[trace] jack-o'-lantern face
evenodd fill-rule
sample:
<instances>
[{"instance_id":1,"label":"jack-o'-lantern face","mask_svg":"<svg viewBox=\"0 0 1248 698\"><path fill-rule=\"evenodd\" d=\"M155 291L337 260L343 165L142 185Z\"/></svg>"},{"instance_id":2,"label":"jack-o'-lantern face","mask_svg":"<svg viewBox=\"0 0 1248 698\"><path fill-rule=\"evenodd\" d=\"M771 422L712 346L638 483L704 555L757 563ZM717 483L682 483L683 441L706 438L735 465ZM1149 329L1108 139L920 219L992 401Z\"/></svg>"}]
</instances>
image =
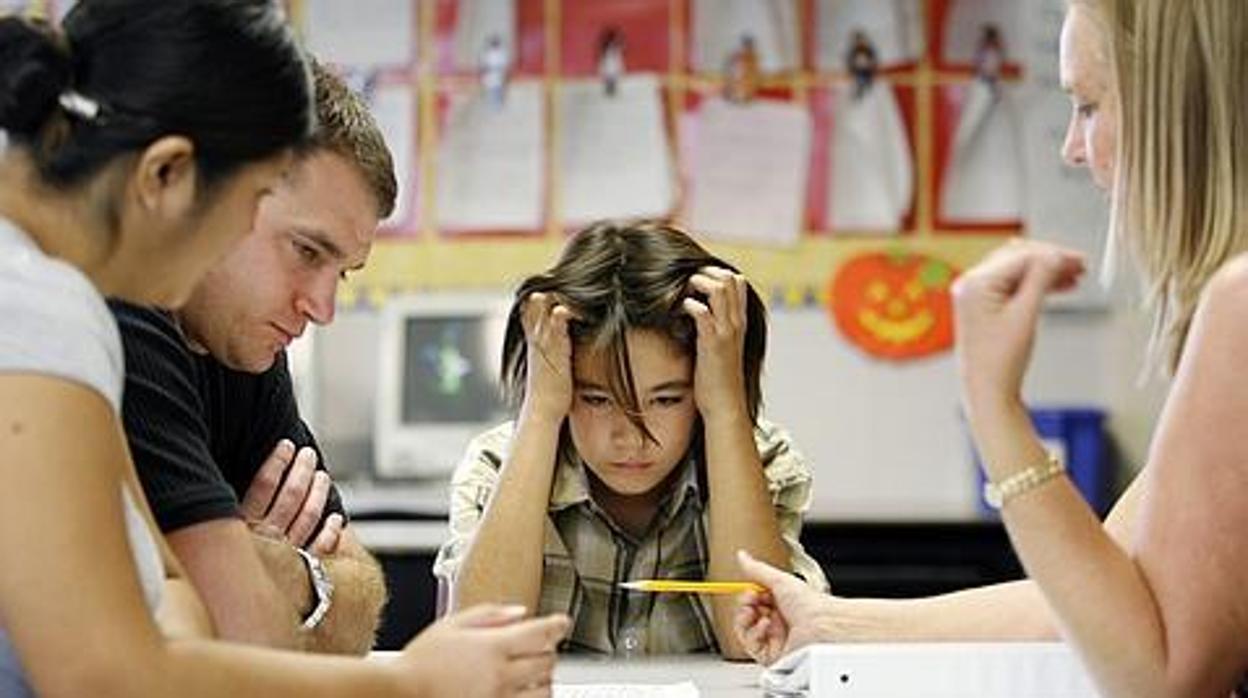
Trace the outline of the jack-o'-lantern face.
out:
<instances>
[{"instance_id":1,"label":"jack-o'-lantern face","mask_svg":"<svg viewBox=\"0 0 1248 698\"><path fill-rule=\"evenodd\" d=\"M879 252L861 255L845 263L834 278L831 289L830 308L838 326L849 339L869 353L884 358L899 359L920 357L950 348L953 340L952 304L949 289L956 272L948 263L919 254L904 252Z\"/></svg>"}]
</instances>

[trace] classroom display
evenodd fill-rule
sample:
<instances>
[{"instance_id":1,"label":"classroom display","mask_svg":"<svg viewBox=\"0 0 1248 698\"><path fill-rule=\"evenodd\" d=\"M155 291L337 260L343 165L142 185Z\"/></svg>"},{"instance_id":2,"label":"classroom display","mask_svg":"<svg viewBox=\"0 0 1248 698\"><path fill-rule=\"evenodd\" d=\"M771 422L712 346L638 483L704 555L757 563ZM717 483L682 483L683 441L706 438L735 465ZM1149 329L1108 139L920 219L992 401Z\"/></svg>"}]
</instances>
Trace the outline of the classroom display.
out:
<instances>
[{"instance_id":1,"label":"classroom display","mask_svg":"<svg viewBox=\"0 0 1248 698\"><path fill-rule=\"evenodd\" d=\"M1096 203L1063 170L1056 153L1066 106L1055 83L1055 46L1039 46L1039 37L1055 37L1062 7L1059 0L519 0L287 0L291 17L314 53L333 66L367 97L395 155L400 187L398 208L386 222L370 265L343 290L346 304L380 305L390 295L426 289L503 288L546 263L569 233L599 218L660 217L672 219L741 266L775 306L826 305L836 270L852 255L899 247L968 267L1010 235L1038 235L1094 251ZM26 3L62 15L68 0ZM1037 103L1037 86L1054 94Z\"/></svg>"},{"instance_id":2,"label":"classroom display","mask_svg":"<svg viewBox=\"0 0 1248 698\"><path fill-rule=\"evenodd\" d=\"M296 0L291 8L313 52L340 68L369 97L398 152L404 204L384 229L392 237L484 235L499 237L561 234L571 227L603 217L671 216L704 238L786 247L810 236L891 236L978 228L1007 233L1019 230L1022 211L1020 124L1013 94L1022 72L1014 55L1019 11L1015 0L632 0L362 0L350 4L327 0Z\"/></svg>"},{"instance_id":3,"label":"classroom display","mask_svg":"<svg viewBox=\"0 0 1248 698\"><path fill-rule=\"evenodd\" d=\"M401 175L401 207L384 225L375 260L348 292L348 300L372 305L395 293L426 289L504 287L546 262L567 235L596 218L668 217L742 264L771 301L786 305L826 304L829 280L848 255L897 245L968 266L1003 239L1027 229L1029 165L1026 134L1029 34L1023 31L1028 8L1019 0L359 0L346 9L336 0L290 0L291 15L313 49L367 95L394 148Z\"/></svg>"}]
</instances>

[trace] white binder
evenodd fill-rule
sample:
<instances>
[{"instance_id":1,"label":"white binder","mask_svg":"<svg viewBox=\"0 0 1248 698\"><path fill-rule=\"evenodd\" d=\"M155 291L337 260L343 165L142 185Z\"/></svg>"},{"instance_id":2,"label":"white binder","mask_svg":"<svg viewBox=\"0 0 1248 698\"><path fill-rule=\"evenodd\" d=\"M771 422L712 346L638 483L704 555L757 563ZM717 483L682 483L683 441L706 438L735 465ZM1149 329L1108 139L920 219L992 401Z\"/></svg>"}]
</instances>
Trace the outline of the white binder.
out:
<instances>
[{"instance_id":1,"label":"white binder","mask_svg":"<svg viewBox=\"0 0 1248 698\"><path fill-rule=\"evenodd\" d=\"M1072 650L1062 642L951 643L829 644L809 646L779 660L763 673L760 683L769 697L807 696L811 698L1001 698L1097 698L1091 679Z\"/></svg>"}]
</instances>

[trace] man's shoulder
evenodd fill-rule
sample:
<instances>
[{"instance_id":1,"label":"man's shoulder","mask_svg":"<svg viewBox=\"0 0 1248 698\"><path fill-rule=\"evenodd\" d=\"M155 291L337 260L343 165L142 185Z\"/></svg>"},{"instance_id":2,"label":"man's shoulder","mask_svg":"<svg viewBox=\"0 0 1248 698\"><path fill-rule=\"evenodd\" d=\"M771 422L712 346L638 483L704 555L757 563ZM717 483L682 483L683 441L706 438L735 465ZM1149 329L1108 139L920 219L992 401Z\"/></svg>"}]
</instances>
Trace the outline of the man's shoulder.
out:
<instances>
[{"instance_id":1,"label":"man's shoulder","mask_svg":"<svg viewBox=\"0 0 1248 698\"><path fill-rule=\"evenodd\" d=\"M120 324L155 329L165 332L177 332L177 326L170 312L159 308L132 303L116 298L109 298L107 302L109 309Z\"/></svg>"},{"instance_id":2,"label":"man's shoulder","mask_svg":"<svg viewBox=\"0 0 1248 698\"><path fill-rule=\"evenodd\" d=\"M189 352L176 321L168 311L148 306L138 305L115 299L108 299L108 307L117 323L123 343L128 355L137 350L156 351L185 355Z\"/></svg>"}]
</instances>

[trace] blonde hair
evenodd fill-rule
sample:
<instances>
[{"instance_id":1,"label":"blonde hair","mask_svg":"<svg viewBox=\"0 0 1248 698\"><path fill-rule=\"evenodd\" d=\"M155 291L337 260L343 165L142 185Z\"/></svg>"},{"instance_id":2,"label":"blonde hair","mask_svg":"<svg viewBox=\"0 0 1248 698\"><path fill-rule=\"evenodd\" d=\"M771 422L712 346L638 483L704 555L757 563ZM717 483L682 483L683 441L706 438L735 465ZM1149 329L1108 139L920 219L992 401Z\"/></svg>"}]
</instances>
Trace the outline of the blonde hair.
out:
<instances>
[{"instance_id":1,"label":"blonde hair","mask_svg":"<svg viewBox=\"0 0 1248 698\"><path fill-rule=\"evenodd\" d=\"M1200 294L1210 277L1233 256L1248 248L1248 17L1248 4L1241 0L1072 0L1072 5L1090 5L1107 24L1120 115L1109 245L1124 248L1142 271L1146 286L1146 302L1155 312L1148 357L1150 367L1164 362L1172 372L1177 366Z\"/></svg>"}]
</instances>

